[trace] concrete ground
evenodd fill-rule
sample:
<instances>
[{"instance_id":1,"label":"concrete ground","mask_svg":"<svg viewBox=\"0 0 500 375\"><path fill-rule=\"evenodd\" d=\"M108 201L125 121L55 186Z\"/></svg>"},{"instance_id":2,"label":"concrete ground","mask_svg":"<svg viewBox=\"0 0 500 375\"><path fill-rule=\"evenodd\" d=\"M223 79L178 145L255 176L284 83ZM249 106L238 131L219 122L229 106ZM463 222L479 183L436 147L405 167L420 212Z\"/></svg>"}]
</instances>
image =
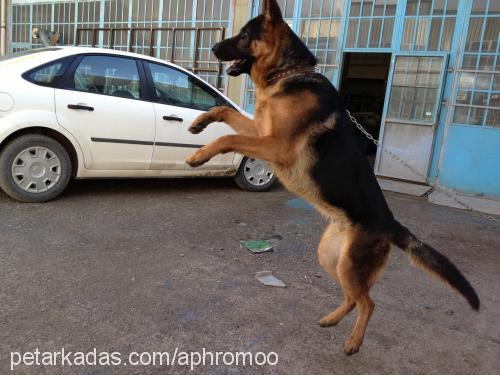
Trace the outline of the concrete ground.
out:
<instances>
[{"instance_id":1,"label":"concrete ground","mask_svg":"<svg viewBox=\"0 0 500 375\"><path fill-rule=\"evenodd\" d=\"M280 188L265 194L246 193L236 188L230 180L135 180L131 181L77 181L59 200L43 205L19 204L0 194L0 374L9 373L11 352L44 351L116 351L128 356L129 352L190 350L272 352L279 354L278 366L254 367L219 366L199 367L192 373L185 367L17 367L15 374L163 374L167 373L270 374L495 374L500 366L500 224L489 222L478 214L432 205L424 200L395 194L387 194L390 205L398 218L424 240L449 256L471 281L481 297L481 313L474 313L460 296L410 265L402 251L395 249L380 281L373 289L372 296L377 305L360 353L349 358L342 353L342 347L354 324L355 315L351 314L335 328L320 328L317 321L341 302L341 290L323 272L317 262L315 249L325 225L324 220L302 202ZM257 255L239 247L241 239L271 239L275 246L275 252ZM269 269L288 285L284 289L262 286L254 277L255 272Z\"/></svg>"}]
</instances>

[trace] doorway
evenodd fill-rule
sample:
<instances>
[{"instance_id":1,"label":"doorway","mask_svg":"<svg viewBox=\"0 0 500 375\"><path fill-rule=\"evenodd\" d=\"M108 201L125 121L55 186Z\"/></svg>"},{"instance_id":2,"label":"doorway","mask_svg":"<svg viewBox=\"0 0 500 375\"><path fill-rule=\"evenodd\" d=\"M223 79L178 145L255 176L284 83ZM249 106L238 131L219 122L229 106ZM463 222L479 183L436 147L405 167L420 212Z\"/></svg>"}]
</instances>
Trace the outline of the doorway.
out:
<instances>
[{"instance_id":1,"label":"doorway","mask_svg":"<svg viewBox=\"0 0 500 375\"><path fill-rule=\"evenodd\" d=\"M344 57L344 62L340 87L340 95L346 107L375 139L379 139L391 61L391 54L385 53L346 53ZM369 141L361 132L356 131L356 135L359 139L359 143L362 150L367 156L372 165L374 166L377 150L376 146Z\"/></svg>"}]
</instances>

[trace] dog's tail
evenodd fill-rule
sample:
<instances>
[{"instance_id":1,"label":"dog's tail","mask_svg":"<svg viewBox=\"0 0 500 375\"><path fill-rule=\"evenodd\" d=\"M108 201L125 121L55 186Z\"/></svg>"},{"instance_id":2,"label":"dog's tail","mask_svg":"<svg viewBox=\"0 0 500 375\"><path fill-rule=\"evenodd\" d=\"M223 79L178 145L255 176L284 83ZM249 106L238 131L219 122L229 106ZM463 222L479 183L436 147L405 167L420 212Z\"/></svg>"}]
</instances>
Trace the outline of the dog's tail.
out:
<instances>
[{"instance_id":1,"label":"dog's tail","mask_svg":"<svg viewBox=\"0 0 500 375\"><path fill-rule=\"evenodd\" d=\"M449 259L428 245L419 240L405 227L398 223L393 234L392 242L397 246L403 250L415 265L436 276L448 284L463 296L474 310L479 310L480 302L478 297L474 289L462 274Z\"/></svg>"}]
</instances>

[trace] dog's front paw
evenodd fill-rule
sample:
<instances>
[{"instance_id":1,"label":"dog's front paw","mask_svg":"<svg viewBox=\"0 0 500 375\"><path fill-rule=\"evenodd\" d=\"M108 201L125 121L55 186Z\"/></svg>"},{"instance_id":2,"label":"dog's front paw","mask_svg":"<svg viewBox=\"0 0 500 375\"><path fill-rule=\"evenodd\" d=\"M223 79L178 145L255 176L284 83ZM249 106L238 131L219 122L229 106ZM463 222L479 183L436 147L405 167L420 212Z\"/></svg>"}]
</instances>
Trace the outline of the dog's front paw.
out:
<instances>
[{"instance_id":1,"label":"dog's front paw","mask_svg":"<svg viewBox=\"0 0 500 375\"><path fill-rule=\"evenodd\" d=\"M193 134L198 134L202 132L210 123L214 122L211 117L207 114L202 114L204 115L201 115L197 118L195 120L189 128L188 130Z\"/></svg>"},{"instance_id":2,"label":"dog's front paw","mask_svg":"<svg viewBox=\"0 0 500 375\"><path fill-rule=\"evenodd\" d=\"M189 165L194 168L202 165L209 161L210 158L209 158L201 149L187 159L186 162Z\"/></svg>"},{"instance_id":3,"label":"dog's front paw","mask_svg":"<svg viewBox=\"0 0 500 375\"><path fill-rule=\"evenodd\" d=\"M351 337L346 342L343 349L344 353L349 356L359 352L361 345L363 343L358 340L356 340Z\"/></svg>"}]
</instances>

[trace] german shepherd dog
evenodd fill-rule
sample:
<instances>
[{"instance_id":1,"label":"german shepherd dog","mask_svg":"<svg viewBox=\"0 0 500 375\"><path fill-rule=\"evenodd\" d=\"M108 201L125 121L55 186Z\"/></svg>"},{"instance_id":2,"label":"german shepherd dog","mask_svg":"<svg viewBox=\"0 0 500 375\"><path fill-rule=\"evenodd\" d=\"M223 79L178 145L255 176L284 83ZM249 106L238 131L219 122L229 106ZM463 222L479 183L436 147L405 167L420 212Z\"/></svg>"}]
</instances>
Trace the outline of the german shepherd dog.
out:
<instances>
[{"instance_id":1,"label":"german shepherd dog","mask_svg":"<svg viewBox=\"0 0 500 375\"><path fill-rule=\"evenodd\" d=\"M200 166L218 154L232 152L268 161L285 187L313 204L330 222L320 242L318 250L319 261L324 270L335 279L343 289L344 299L340 306L320 320L321 327L334 326L356 307L357 319L351 335L344 345L344 352L349 355L359 352L375 304L368 294L387 260L391 243L401 248L416 265L437 276L459 292L475 310L479 309L479 299L473 288L460 272L446 257L418 239L395 219L387 204L370 165L358 147L356 138L338 93L329 80L315 71L316 58L284 21L279 6L275 0L264 0L263 13L246 24L238 35L214 45L213 52L222 61L235 61L227 70L230 75L250 74L256 88L255 120L250 119L228 107L217 107L197 118L189 129L193 133L199 133L212 122L224 122L234 129L237 134L222 137L200 149L186 161L193 167Z\"/></svg>"}]
</instances>

